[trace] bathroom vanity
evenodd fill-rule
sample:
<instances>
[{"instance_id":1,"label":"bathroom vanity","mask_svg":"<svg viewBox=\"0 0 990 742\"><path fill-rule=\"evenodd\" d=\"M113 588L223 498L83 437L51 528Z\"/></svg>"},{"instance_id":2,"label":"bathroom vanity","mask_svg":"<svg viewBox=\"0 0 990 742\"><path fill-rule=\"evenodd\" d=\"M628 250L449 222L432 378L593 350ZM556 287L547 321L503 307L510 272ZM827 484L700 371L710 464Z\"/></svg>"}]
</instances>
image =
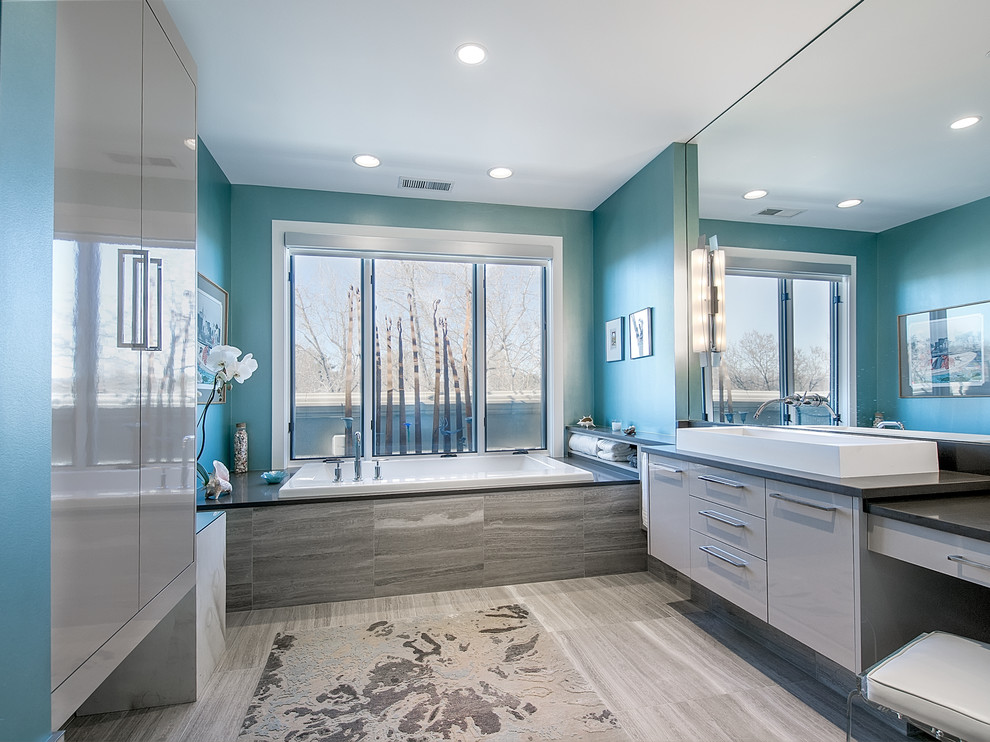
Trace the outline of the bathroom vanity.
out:
<instances>
[{"instance_id":1,"label":"bathroom vanity","mask_svg":"<svg viewBox=\"0 0 990 742\"><path fill-rule=\"evenodd\" d=\"M847 670L857 672L873 663L878 651L877 630L887 619L883 605L874 608L862 578L865 571L871 583L883 580L883 564L878 565L873 552L990 586L990 497L977 494L990 490L990 476L939 470L918 473L839 477L707 454L693 444L690 451L676 445L644 448L643 487L649 502L648 554L741 610ZM908 452L916 469L932 468L921 448ZM724 444L718 428L711 428L718 448ZM788 443L803 441L778 428ZM944 520L945 513L959 513L955 519ZM773 448L760 446L762 455Z\"/></svg>"}]
</instances>

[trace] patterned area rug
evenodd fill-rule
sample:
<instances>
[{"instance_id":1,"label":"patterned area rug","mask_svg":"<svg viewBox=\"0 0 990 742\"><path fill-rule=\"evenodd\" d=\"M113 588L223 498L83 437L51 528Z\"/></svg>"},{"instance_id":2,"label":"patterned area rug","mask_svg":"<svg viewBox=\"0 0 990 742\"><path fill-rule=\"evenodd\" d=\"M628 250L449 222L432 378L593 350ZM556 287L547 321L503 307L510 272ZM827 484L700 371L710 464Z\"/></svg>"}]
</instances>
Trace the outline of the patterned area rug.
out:
<instances>
[{"instance_id":1,"label":"patterned area rug","mask_svg":"<svg viewBox=\"0 0 990 742\"><path fill-rule=\"evenodd\" d=\"M393 622L380 621L367 626L328 628L278 635L242 727L239 741L328 742L419 742L479 740L506 742L561 740L597 742L628 742L629 738L604 702L570 663L541 624L521 605L505 605L482 611Z\"/></svg>"}]
</instances>

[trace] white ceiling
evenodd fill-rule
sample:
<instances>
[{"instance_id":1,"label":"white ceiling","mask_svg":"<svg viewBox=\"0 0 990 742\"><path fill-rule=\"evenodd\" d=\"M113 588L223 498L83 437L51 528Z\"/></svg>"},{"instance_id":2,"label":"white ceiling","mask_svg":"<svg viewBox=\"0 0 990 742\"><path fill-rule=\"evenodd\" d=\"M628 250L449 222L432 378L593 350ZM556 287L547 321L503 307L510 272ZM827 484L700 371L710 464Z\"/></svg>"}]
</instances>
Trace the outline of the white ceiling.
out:
<instances>
[{"instance_id":1,"label":"white ceiling","mask_svg":"<svg viewBox=\"0 0 990 742\"><path fill-rule=\"evenodd\" d=\"M847 10L856 0L614 0L500 0L165 0L198 65L199 133L231 182L383 195L592 210L672 142L685 142ZM453 190L444 194L397 190L399 176L454 181ZM465 41L477 41L489 49L488 61L470 68L455 61L454 49ZM359 152L379 155L383 166L370 171L356 167L350 159ZM516 175L502 182L487 178L486 171L496 165L511 167ZM957 0L911 0L936 5Z\"/></svg>"}]
</instances>

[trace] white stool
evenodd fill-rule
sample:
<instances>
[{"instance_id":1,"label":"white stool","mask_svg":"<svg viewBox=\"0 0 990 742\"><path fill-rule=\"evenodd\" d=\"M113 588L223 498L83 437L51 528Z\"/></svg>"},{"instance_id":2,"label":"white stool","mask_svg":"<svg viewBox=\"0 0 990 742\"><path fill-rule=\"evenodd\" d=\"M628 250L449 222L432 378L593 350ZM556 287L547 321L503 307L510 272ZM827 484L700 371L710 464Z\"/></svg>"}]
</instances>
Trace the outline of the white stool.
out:
<instances>
[{"instance_id":1,"label":"white stool","mask_svg":"<svg viewBox=\"0 0 990 742\"><path fill-rule=\"evenodd\" d=\"M990 742L990 644L936 631L923 634L860 674L860 688L849 694L847 706L847 742L851 739L853 701L857 694L872 704L894 712L939 739L972 742Z\"/></svg>"}]
</instances>

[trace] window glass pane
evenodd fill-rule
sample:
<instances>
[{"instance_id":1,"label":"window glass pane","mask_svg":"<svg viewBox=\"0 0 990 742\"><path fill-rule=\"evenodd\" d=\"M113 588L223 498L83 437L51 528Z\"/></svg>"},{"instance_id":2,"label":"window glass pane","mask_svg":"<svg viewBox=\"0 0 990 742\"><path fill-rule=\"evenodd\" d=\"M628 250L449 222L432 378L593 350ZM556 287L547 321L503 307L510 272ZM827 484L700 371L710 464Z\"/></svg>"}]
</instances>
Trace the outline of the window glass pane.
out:
<instances>
[{"instance_id":1,"label":"window glass pane","mask_svg":"<svg viewBox=\"0 0 990 742\"><path fill-rule=\"evenodd\" d=\"M472 386L474 379L473 264L410 260L375 260L375 323L374 356L375 372L374 455L476 451Z\"/></svg>"},{"instance_id":2,"label":"window glass pane","mask_svg":"<svg viewBox=\"0 0 990 742\"><path fill-rule=\"evenodd\" d=\"M486 430L488 450L531 449L545 449L545 398L544 277L545 269L541 266L515 265L488 265L486 269Z\"/></svg>"},{"instance_id":3,"label":"window glass pane","mask_svg":"<svg viewBox=\"0 0 990 742\"><path fill-rule=\"evenodd\" d=\"M830 281L793 279L791 294L793 309L793 364L793 393L814 392L828 398L832 386L831 327L832 285ZM830 413L823 407L803 405L792 414L792 422L797 424L828 425L832 420ZM834 400L829 399L830 406L835 407Z\"/></svg>"},{"instance_id":4,"label":"window glass pane","mask_svg":"<svg viewBox=\"0 0 990 742\"><path fill-rule=\"evenodd\" d=\"M297 255L292 258L293 293L292 350L292 410L291 457L295 459L353 454L353 433L362 430L361 379L361 261L354 258Z\"/></svg>"},{"instance_id":5,"label":"window glass pane","mask_svg":"<svg viewBox=\"0 0 990 742\"><path fill-rule=\"evenodd\" d=\"M779 285L777 278L727 275L725 288L726 320L726 349L722 356L721 364L710 376L713 385L712 398L715 402L715 420L756 425L781 425L780 403L769 404L757 419L753 417L762 403L780 398Z\"/></svg>"}]
</instances>

